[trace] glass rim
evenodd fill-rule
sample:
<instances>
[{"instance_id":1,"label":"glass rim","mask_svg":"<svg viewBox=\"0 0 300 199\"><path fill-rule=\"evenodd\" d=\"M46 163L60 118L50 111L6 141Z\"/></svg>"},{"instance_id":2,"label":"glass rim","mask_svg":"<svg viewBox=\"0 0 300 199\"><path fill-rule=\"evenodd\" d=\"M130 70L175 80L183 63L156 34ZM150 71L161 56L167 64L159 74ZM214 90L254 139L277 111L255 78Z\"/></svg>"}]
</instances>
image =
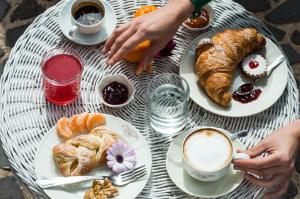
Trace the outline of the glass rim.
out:
<instances>
[{"instance_id":1,"label":"glass rim","mask_svg":"<svg viewBox=\"0 0 300 199\"><path fill-rule=\"evenodd\" d=\"M190 92L190 88L188 82L185 80L187 79L185 79L179 75L174 73L162 73L164 74L160 74L156 76L152 79L150 81L147 87L147 94L150 99L151 96L150 87L153 82L154 81L159 78L163 76L169 75L170 76L175 76L181 79L186 85L186 90L184 89L186 95L185 100L188 100L189 98Z\"/></svg>"},{"instance_id":2,"label":"glass rim","mask_svg":"<svg viewBox=\"0 0 300 199\"><path fill-rule=\"evenodd\" d=\"M43 57L42 59L41 66L42 70L42 74L48 79L53 82L59 84L69 83L74 81L79 77L82 75L83 69L83 67L84 69L82 60L79 55L79 54L74 51L74 50L64 47L56 47L44 53L42 57ZM80 62L81 68L80 73L79 73L74 77L73 78L68 80L64 80L60 81L49 77L45 72L44 69L44 65L49 58L47 58L47 55L55 51L56 50L69 51L73 54L67 53L57 53L58 56L58 54L65 55L71 55Z\"/></svg>"}]
</instances>

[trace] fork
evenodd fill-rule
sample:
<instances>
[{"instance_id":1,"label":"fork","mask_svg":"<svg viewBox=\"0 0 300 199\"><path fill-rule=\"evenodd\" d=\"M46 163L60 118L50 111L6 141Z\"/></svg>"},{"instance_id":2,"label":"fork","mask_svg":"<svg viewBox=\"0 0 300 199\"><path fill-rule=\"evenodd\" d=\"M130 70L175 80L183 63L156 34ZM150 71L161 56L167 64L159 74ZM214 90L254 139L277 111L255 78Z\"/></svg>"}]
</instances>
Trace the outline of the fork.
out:
<instances>
[{"instance_id":1,"label":"fork","mask_svg":"<svg viewBox=\"0 0 300 199\"><path fill-rule=\"evenodd\" d=\"M48 178L44 178L36 180L36 183L42 188L47 188L64 185L73 184L87 181L96 180L103 180L107 177L114 185L119 186L123 186L128 184L139 179L147 174L146 167L147 166L143 165L132 170L121 173L116 175L106 176L80 176L62 177Z\"/></svg>"}]
</instances>

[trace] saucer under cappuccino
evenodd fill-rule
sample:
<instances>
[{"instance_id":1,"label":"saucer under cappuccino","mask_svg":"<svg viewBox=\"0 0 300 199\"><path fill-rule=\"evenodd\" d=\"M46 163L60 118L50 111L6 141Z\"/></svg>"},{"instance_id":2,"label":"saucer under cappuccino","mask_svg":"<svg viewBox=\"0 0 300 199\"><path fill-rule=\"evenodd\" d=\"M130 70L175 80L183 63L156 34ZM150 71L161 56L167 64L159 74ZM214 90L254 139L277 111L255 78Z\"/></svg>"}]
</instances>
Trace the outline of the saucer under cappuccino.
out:
<instances>
[{"instance_id":1,"label":"saucer under cappuccino","mask_svg":"<svg viewBox=\"0 0 300 199\"><path fill-rule=\"evenodd\" d=\"M220 169L225 166L231 161L232 151L232 147L231 143L225 135L215 130L211 129L204 129L195 132L186 138L184 145L184 154L187 160L196 168L200 170L207 171L214 171Z\"/></svg>"}]
</instances>

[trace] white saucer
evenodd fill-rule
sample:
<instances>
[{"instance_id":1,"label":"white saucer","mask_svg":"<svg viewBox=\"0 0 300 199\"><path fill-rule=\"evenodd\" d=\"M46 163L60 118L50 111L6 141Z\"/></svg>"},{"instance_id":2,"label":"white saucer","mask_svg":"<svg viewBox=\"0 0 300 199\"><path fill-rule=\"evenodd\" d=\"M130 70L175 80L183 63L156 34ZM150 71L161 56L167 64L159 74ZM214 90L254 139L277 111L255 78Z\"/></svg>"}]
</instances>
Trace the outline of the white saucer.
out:
<instances>
[{"instance_id":1,"label":"white saucer","mask_svg":"<svg viewBox=\"0 0 300 199\"><path fill-rule=\"evenodd\" d=\"M110 4L105 1L103 1L104 6L106 11L106 15L104 19L103 29L97 33L95 34L88 35L77 33L72 38L69 34L69 30L70 30L72 26L70 10L71 9L72 1L68 1L61 11L59 17L59 22L60 28L65 36L72 41L79 44L86 45L93 45L98 44L106 40L112 33L116 27L117 22L116 15L113 8L112 8Z\"/></svg>"},{"instance_id":2,"label":"white saucer","mask_svg":"<svg viewBox=\"0 0 300 199\"><path fill-rule=\"evenodd\" d=\"M182 158L181 153L181 149L182 143L185 137L190 131L186 131L178 136L171 144L168 150L167 154L166 165L168 174L171 179L176 186L184 192L191 195L196 197L207 198L214 198L222 196L228 194L237 188L242 182L244 178L244 172L242 172L235 170L231 166L229 173L218 181L210 182L202 182L195 179L190 176L183 168ZM234 149L242 149L243 147L239 141L233 141Z\"/></svg>"}]
</instances>

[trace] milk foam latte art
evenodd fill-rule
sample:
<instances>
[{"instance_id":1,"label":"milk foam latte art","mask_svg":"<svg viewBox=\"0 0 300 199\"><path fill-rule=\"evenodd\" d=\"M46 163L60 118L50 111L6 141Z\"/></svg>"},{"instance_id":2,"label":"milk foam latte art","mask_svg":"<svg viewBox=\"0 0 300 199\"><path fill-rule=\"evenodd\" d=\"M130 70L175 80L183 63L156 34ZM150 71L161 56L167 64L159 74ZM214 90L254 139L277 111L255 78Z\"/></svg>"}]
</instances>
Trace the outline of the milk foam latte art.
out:
<instances>
[{"instance_id":1,"label":"milk foam latte art","mask_svg":"<svg viewBox=\"0 0 300 199\"><path fill-rule=\"evenodd\" d=\"M186 172L192 177L198 180L203 181L215 181L221 178L227 174L229 170L233 159L248 159L250 158L247 154L243 153L235 153L236 149L234 149L232 141L227 133L224 133L222 129L211 127L199 127L192 130L186 137L183 142L182 149L183 162L183 166Z\"/></svg>"},{"instance_id":2,"label":"milk foam latte art","mask_svg":"<svg viewBox=\"0 0 300 199\"><path fill-rule=\"evenodd\" d=\"M184 154L186 158L195 168L206 171L214 171L221 168L225 166L230 162L232 154L232 147L231 143L225 135L214 130L210 129L203 130L197 131L189 136L186 140L184 146Z\"/></svg>"}]
</instances>

